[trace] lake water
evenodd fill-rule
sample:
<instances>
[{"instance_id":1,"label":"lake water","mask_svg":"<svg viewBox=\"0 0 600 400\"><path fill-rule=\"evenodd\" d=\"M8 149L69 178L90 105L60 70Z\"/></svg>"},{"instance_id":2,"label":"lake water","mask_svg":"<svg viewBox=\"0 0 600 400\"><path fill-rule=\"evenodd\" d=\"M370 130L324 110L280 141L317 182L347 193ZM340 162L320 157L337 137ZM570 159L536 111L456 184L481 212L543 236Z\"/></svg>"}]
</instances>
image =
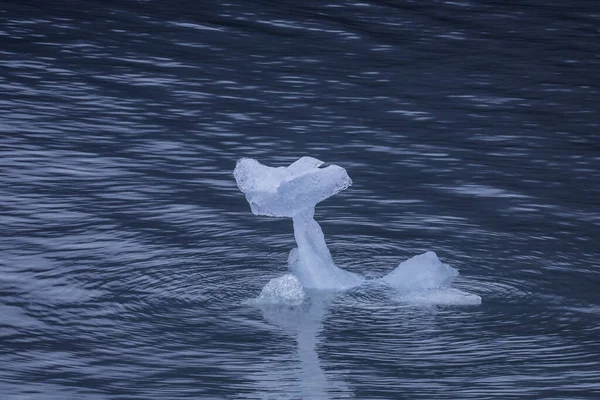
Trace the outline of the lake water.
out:
<instances>
[{"instance_id":1,"label":"lake water","mask_svg":"<svg viewBox=\"0 0 600 400\"><path fill-rule=\"evenodd\" d=\"M315 1L64 1L7 1L0 3L0 398L7 399L600 399L600 10L594 2L531 1ZM461 272L454 286L482 297L481 306L450 306L408 303L393 290L365 285L338 293L315 293L300 307L259 307L247 305L270 279L286 274L288 251L295 246L291 220L254 216L231 174L239 157L253 157L270 166L286 166L305 154L345 167L355 184L317 206L316 215L337 265L368 278L379 278L410 257L430 250Z\"/></svg>"}]
</instances>

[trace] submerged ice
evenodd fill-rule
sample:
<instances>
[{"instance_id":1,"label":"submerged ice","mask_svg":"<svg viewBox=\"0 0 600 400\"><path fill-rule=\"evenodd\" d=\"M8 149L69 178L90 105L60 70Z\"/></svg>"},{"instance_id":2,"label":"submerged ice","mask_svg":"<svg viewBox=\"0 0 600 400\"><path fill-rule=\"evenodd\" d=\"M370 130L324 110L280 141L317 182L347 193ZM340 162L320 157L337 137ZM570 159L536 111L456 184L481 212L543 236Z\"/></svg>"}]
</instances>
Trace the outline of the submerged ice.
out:
<instances>
[{"instance_id":1,"label":"submerged ice","mask_svg":"<svg viewBox=\"0 0 600 400\"><path fill-rule=\"evenodd\" d=\"M253 213L257 215L292 218L295 239L297 246L290 251L288 263L291 274L270 281L256 300L260 303L276 303L297 304L305 299L304 289L339 290L351 288L362 283L365 279L359 275L339 268L332 259L321 228L314 218L315 205L353 184L345 169L336 165L324 166L324 162L312 157L303 157L286 167L269 167L251 158L242 158L237 163L234 174L239 189L244 193ZM452 279L459 274L457 270L441 262L434 252L426 252L401 263L379 281L400 291L402 301L436 304L478 304L482 301L479 296L469 294L449 287Z\"/></svg>"}]
</instances>

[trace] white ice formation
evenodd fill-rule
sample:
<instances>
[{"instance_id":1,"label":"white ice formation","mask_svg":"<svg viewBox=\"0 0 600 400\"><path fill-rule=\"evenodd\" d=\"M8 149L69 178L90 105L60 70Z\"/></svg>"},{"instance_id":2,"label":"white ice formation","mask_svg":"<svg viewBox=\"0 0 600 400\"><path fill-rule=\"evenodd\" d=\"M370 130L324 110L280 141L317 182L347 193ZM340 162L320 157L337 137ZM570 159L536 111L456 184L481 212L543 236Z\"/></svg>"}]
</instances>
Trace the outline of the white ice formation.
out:
<instances>
[{"instance_id":1,"label":"white ice formation","mask_svg":"<svg viewBox=\"0 0 600 400\"><path fill-rule=\"evenodd\" d=\"M458 271L446 264L442 263L434 252L428 250L428 252L415 256L401 263L391 272L381 279L386 283L396 288L407 291L412 290L420 290L448 286L453 278L459 275Z\"/></svg>"},{"instance_id":2,"label":"white ice formation","mask_svg":"<svg viewBox=\"0 0 600 400\"><path fill-rule=\"evenodd\" d=\"M360 284L363 279L359 275L346 271L336 266L327 247L321 227L313 218L316 204L350 186L352 182L344 168L334 165L319 168L324 162L311 157L302 157L288 167L268 167L253 159L243 158L239 160L234 171L234 176L238 186L245 195L254 214L278 217L291 217L293 221L294 233L297 245L289 254L289 267L305 288L318 289L346 289Z\"/></svg>"},{"instance_id":3,"label":"white ice formation","mask_svg":"<svg viewBox=\"0 0 600 400\"><path fill-rule=\"evenodd\" d=\"M293 274L271 280L264 288L257 301L262 303L300 304L305 299L303 288L310 289L343 290L361 284L365 279L359 275L339 268L334 262L325 241L321 228L314 218L316 204L349 187L352 182L345 169L336 165L323 166L323 161L310 157L303 157L286 167L268 167L251 158L243 158L238 161L234 173L238 187L244 193L253 213L257 215L292 218L297 247L291 250L288 261L289 267ZM389 274L381 278L381 282L397 289L403 295L402 299L412 303L445 304L481 304L481 298L449 287L452 279L459 274L457 270L441 262L434 252L427 252L403 262Z\"/></svg>"},{"instance_id":4,"label":"white ice formation","mask_svg":"<svg viewBox=\"0 0 600 400\"><path fill-rule=\"evenodd\" d=\"M381 279L386 284L397 289L400 293L398 299L402 302L414 304L459 305L476 305L481 304L481 296L464 292L458 289L450 287L453 278L459 275L458 270L446 264L442 263L433 251L428 252L415 256L401 263L391 272Z\"/></svg>"},{"instance_id":5,"label":"white ice formation","mask_svg":"<svg viewBox=\"0 0 600 400\"><path fill-rule=\"evenodd\" d=\"M316 204L350 186L352 182L345 169L336 165L330 165L324 168L318 168L325 163L317 159L310 157L303 157L286 167L268 167L253 159L243 158L238 161L234 173L238 187L245 194L254 214L276 217L293 217L302 211L314 209Z\"/></svg>"},{"instance_id":6,"label":"white ice formation","mask_svg":"<svg viewBox=\"0 0 600 400\"><path fill-rule=\"evenodd\" d=\"M279 278L272 279L265 285L260 294L254 301L257 304L274 304L299 305L304 302L306 295L299 280L293 274L287 274Z\"/></svg>"}]
</instances>

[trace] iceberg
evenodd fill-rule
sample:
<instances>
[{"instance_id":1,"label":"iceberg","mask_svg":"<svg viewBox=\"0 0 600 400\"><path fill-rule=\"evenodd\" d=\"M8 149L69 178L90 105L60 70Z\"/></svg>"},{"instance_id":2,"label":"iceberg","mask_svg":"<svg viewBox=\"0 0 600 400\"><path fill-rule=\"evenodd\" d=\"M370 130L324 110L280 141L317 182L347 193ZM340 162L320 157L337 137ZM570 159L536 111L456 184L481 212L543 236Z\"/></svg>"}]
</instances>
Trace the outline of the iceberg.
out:
<instances>
[{"instance_id":1,"label":"iceberg","mask_svg":"<svg viewBox=\"0 0 600 400\"><path fill-rule=\"evenodd\" d=\"M269 281L255 301L260 304L278 304L299 305L303 303L306 296L303 289L334 290L345 290L362 284L365 280L362 276L342 269L335 264L328 249L322 229L314 218L315 208L318 203L351 186L352 182L345 169L336 165L325 165L323 161L310 157L303 157L286 167L270 167L250 158L241 158L236 164L234 175L238 187L244 193L254 215L291 218L293 222L294 235L297 246L290 251L287 264L292 273ZM458 270L441 262L434 252L429 251L400 263L393 271L376 281L396 289L401 296L401 301L420 304L481 304L479 296L451 288L452 279L459 275Z\"/></svg>"},{"instance_id":2,"label":"iceberg","mask_svg":"<svg viewBox=\"0 0 600 400\"><path fill-rule=\"evenodd\" d=\"M329 165L322 168L324 162L312 157L303 157L286 167L268 167L251 158L242 158L237 163L234 174L239 189L244 193L253 213L257 215L292 218L297 247L291 250L289 257L289 267L305 288L335 290L346 289L360 284L363 280L362 276L341 269L334 262L325 241L321 227L314 219L315 205L350 186L352 182L345 169L336 165Z\"/></svg>"}]
</instances>

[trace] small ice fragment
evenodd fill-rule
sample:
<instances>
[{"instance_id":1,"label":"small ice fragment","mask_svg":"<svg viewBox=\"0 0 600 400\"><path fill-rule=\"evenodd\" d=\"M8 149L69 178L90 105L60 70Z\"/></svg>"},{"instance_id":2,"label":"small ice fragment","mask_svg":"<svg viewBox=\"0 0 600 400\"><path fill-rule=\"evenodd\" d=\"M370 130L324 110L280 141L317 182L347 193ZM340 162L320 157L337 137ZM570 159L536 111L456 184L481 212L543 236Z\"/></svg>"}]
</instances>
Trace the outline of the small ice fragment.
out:
<instances>
[{"instance_id":1,"label":"small ice fragment","mask_svg":"<svg viewBox=\"0 0 600 400\"><path fill-rule=\"evenodd\" d=\"M256 304L275 304L298 305L302 304L306 296L299 280L293 274L287 274L282 277L271 279L264 287L258 297L251 302Z\"/></svg>"},{"instance_id":2,"label":"small ice fragment","mask_svg":"<svg viewBox=\"0 0 600 400\"><path fill-rule=\"evenodd\" d=\"M423 305L480 305L482 301L480 296L462 291L455 288L434 288L432 289L428 289L415 291L401 295L398 299L399 301L412 304Z\"/></svg>"},{"instance_id":3,"label":"small ice fragment","mask_svg":"<svg viewBox=\"0 0 600 400\"><path fill-rule=\"evenodd\" d=\"M408 291L413 291L448 286L453 278L459 274L457 270L446 264L442 263L434 252L431 251L415 256L401 263L391 272L382 278L385 283L396 288Z\"/></svg>"}]
</instances>

